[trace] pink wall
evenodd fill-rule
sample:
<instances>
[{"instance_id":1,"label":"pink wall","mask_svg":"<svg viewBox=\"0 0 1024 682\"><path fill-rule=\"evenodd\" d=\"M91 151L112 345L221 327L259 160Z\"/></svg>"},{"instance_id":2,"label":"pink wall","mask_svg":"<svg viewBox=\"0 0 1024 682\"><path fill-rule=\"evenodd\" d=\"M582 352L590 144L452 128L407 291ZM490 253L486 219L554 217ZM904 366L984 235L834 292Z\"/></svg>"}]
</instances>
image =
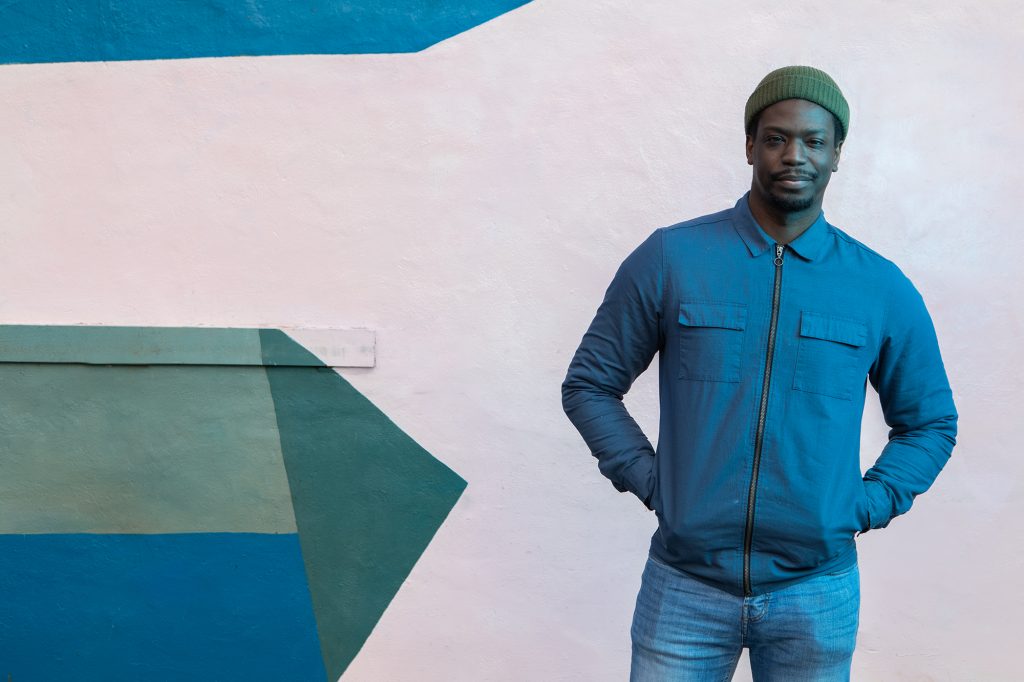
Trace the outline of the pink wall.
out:
<instances>
[{"instance_id":1,"label":"pink wall","mask_svg":"<svg viewBox=\"0 0 1024 682\"><path fill-rule=\"evenodd\" d=\"M377 367L341 372L424 447L467 479L470 485L347 673L344 680L620 680L627 674L629 619L654 518L628 497L614 494L561 411L558 388L566 366L619 260L655 227L730 206L749 184L741 125L745 97L768 69L795 62L817 65L834 75L852 104L851 132L825 204L830 220L901 265L925 296L934 319L961 416L959 445L944 474L908 516L860 540L863 602L855 680L1011 680L1019 677L1013 619L1024 603L1014 586L1024 564L1024 465L1017 438L1024 388L1019 219L1024 10L1014 2L871 2L784 6L756 3L600 2L540 0L416 54L0 66L0 323L367 327L377 332ZM657 418L656 381L649 371L627 400L652 435ZM870 394L863 439L865 465L881 450L886 429Z\"/></svg>"}]
</instances>

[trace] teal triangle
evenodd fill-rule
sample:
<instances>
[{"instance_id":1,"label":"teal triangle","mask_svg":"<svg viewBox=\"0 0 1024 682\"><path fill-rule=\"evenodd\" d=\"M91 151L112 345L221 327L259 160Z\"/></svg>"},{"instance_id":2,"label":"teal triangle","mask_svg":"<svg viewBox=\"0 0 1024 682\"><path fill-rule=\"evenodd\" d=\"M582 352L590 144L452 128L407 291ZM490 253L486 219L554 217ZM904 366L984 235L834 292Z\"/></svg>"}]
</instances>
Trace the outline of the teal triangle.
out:
<instances>
[{"instance_id":1,"label":"teal triangle","mask_svg":"<svg viewBox=\"0 0 1024 682\"><path fill-rule=\"evenodd\" d=\"M463 479L415 442L341 376L327 367L267 366L268 375L280 433L281 445L328 678L337 679L347 668L467 485ZM283 335L261 330L274 353L299 353L305 350ZM286 349L288 342L299 348Z\"/></svg>"}]
</instances>

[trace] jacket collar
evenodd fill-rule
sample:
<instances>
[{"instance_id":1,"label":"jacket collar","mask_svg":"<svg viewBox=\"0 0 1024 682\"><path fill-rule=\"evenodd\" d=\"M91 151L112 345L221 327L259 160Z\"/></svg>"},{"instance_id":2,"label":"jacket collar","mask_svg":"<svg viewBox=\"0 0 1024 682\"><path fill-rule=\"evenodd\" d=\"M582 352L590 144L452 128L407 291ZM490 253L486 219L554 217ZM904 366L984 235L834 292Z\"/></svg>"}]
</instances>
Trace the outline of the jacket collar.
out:
<instances>
[{"instance_id":1,"label":"jacket collar","mask_svg":"<svg viewBox=\"0 0 1024 682\"><path fill-rule=\"evenodd\" d=\"M758 224L750 211L747 192L737 202L732 213L732 223L753 257L757 257L764 253L773 249L775 242ZM813 223L798 237L786 246L806 260L815 260L821 256L826 245L829 227L822 211Z\"/></svg>"}]
</instances>

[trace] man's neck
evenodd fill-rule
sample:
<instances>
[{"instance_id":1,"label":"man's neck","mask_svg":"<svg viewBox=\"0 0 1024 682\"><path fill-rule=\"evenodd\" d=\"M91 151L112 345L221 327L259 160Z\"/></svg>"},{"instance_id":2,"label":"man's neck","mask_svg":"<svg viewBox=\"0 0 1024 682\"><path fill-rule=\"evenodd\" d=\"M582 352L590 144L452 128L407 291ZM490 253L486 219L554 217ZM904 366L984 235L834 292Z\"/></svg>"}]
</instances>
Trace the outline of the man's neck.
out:
<instances>
[{"instance_id":1,"label":"man's neck","mask_svg":"<svg viewBox=\"0 0 1024 682\"><path fill-rule=\"evenodd\" d=\"M748 203L754 219L763 230L778 243L787 244L797 238L814 223L821 211L821 201L817 202L807 209L795 212L785 212L762 200L752 191L748 196Z\"/></svg>"}]
</instances>

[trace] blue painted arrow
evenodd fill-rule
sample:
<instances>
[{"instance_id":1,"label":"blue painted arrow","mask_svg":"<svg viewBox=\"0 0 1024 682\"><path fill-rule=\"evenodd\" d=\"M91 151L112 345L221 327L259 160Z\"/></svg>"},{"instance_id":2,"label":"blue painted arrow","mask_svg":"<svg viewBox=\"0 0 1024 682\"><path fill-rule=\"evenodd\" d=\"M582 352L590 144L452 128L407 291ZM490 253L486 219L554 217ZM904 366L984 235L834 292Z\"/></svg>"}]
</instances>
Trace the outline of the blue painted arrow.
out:
<instances>
[{"instance_id":1,"label":"blue painted arrow","mask_svg":"<svg viewBox=\"0 0 1024 682\"><path fill-rule=\"evenodd\" d=\"M529 0L479 0L472 2L414 0L107 0L0 0L0 63L25 63L134 60L302 54L352 54L416 52L523 5Z\"/></svg>"}]
</instances>

